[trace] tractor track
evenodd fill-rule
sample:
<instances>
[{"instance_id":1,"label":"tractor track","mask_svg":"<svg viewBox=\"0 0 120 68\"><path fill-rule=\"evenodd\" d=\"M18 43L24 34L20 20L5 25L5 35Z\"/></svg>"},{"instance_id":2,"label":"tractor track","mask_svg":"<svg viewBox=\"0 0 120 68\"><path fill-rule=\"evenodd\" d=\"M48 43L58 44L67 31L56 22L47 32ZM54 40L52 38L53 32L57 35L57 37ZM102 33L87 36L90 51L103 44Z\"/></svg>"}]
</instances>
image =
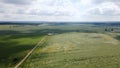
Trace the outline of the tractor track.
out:
<instances>
[{"instance_id":1,"label":"tractor track","mask_svg":"<svg viewBox=\"0 0 120 68\"><path fill-rule=\"evenodd\" d=\"M47 36L43 37L36 45L36 46L31 49L30 52L28 52L26 56L16 65L15 66L14 68L19 68L20 65L25 62L25 61L33 52L39 45L43 44L45 40L47 37Z\"/></svg>"}]
</instances>

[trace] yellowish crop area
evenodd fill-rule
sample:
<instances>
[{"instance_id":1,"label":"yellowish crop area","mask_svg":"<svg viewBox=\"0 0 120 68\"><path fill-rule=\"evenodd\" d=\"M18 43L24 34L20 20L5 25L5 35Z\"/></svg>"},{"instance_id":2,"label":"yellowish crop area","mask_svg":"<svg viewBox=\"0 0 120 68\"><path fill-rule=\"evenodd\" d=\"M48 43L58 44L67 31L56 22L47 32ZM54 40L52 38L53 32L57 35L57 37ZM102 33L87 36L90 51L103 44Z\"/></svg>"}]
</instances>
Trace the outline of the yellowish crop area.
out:
<instances>
[{"instance_id":1,"label":"yellowish crop area","mask_svg":"<svg viewBox=\"0 0 120 68\"><path fill-rule=\"evenodd\" d=\"M116 39L111 36L107 35L108 34L96 33L82 33L72 32L70 33L66 33L50 36L43 45L39 46L27 60L21 67L22 68L56 68L117 68L115 67L119 68L120 64L120 45L119 40Z\"/></svg>"}]
</instances>

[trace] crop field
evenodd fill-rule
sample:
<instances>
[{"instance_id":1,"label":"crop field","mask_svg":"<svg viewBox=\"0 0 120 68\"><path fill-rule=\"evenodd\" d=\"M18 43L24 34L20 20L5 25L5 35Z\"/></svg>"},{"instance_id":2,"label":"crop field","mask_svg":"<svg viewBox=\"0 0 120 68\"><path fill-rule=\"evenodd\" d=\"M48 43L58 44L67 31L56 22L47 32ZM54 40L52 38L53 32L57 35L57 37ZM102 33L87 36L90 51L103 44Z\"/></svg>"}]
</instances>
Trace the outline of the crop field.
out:
<instances>
[{"instance_id":1,"label":"crop field","mask_svg":"<svg viewBox=\"0 0 120 68\"><path fill-rule=\"evenodd\" d=\"M21 28L19 27L9 28L13 25L8 26L10 25L3 25L5 26L0 26L0 68L9 68L9 67L11 68L15 66L21 59L23 59L24 56L38 43L44 35L38 33L30 32L27 30L27 28L28 27ZM25 28L26 28L25 30L24 28ZM26 34L25 32L26 30Z\"/></svg>"},{"instance_id":2,"label":"crop field","mask_svg":"<svg viewBox=\"0 0 120 68\"><path fill-rule=\"evenodd\" d=\"M14 68L16 64L18 64L27 54L44 36L48 36L47 39L45 41L42 45L39 45L27 59L24 63L21 64L19 68L119 68L120 66L120 41L120 27L118 26L112 26L109 28L114 28L114 31L105 31L106 26L102 26L90 24L70 24L64 25L58 24L60 25L52 24L41 24L39 25L0 25L0 68ZM49 33L53 35L48 35Z\"/></svg>"},{"instance_id":3,"label":"crop field","mask_svg":"<svg viewBox=\"0 0 120 68\"><path fill-rule=\"evenodd\" d=\"M74 32L70 33L66 33L52 36L41 46L36 49L33 53L21 67L22 68L119 68L120 66L120 49L120 45L119 40L116 39L111 36L105 34L95 33L81 33Z\"/></svg>"}]
</instances>

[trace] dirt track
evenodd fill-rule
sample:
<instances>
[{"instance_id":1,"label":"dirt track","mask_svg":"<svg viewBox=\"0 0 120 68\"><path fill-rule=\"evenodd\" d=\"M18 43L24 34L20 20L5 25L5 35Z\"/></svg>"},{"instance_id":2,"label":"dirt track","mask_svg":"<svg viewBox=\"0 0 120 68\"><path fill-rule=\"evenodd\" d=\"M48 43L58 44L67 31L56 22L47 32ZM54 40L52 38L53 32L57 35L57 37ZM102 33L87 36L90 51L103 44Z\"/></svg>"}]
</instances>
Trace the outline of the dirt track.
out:
<instances>
[{"instance_id":1,"label":"dirt track","mask_svg":"<svg viewBox=\"0 0 120 68\"><path fill-rule=\"evenodd\" d=\"M42 38L33 49L32 48L28 54L27 52L27 54L17 65L13 68L17 68L26 60L37 47L43 43L44 43L44 42L47 37L48 36L46 36Z\"/></svg>"}]
</instances>

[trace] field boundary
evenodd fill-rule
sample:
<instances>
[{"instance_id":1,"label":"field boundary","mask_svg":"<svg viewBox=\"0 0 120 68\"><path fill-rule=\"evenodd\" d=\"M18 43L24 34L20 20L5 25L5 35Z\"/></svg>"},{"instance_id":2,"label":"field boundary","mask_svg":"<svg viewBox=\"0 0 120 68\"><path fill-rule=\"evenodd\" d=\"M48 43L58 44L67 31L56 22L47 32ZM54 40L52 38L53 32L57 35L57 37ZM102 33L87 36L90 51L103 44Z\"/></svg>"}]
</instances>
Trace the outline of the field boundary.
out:
<instances>
[{"instance_id":1,"label":"field boundary","mask_svg":"<svg viewBox=\"0 0 120 68\"><path fill-rule=\"evenodd\" d=\"M14 68L17 68L27 59L38 46L44 42L47 36L44 37L38 42L36 46L31 49L30 52L28 52L26 56L16 65L15 66Z\"/></svg>"}]
</instances>

